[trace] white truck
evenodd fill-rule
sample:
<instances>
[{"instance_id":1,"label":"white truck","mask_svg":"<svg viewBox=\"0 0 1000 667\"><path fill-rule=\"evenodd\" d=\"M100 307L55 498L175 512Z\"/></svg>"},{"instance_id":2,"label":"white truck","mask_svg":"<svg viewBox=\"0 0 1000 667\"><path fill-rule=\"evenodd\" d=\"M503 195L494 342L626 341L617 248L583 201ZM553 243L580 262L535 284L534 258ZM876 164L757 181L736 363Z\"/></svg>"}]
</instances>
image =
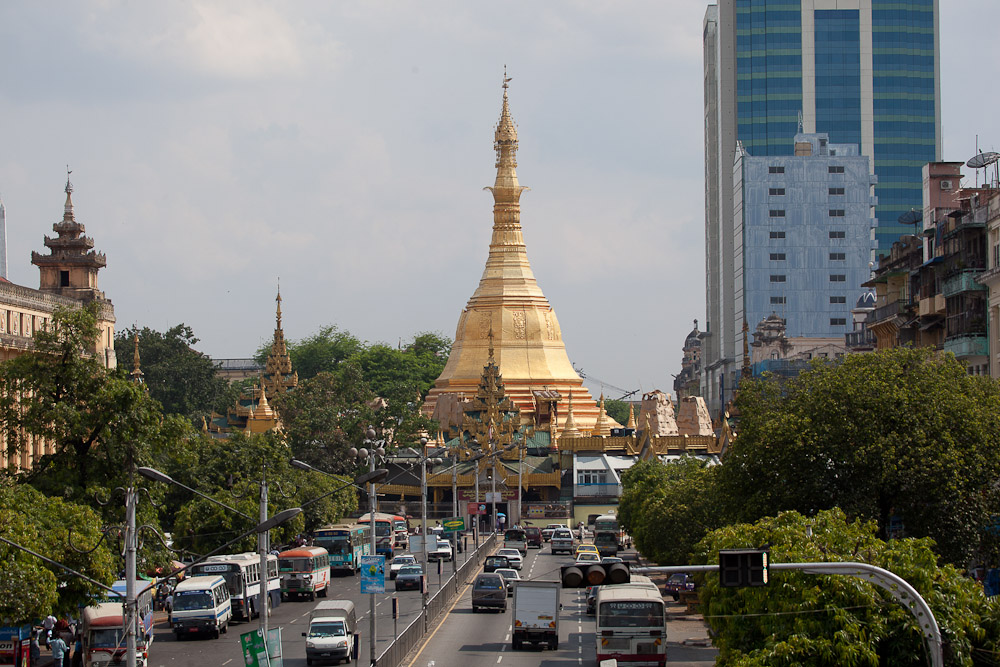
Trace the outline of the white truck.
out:
<instances>
[{"instance_id":1,"label":"white truck","mask_svg":"<svg viewBox=\"0 0 1000 667\"><path fill-rule=\"evenodd\" d=\"M559 639L560 583L553 581L537 581L525 580L514 583L512 626L512 648L519 651L525 643L546 644L553 650L558 649Z\"/></svg>"},{"instance_id":2,"label":"white truck","mask_svg":"<svg viewBox=\"0 0 1000 667\"><path fill-rule=\"evenodd\" d=\"M332 661L335 665L341 661L349 662L354 654L354 644L357 627L355 604L348 600L331 600L321 602L310 612L308 631L301 634L306 638L306 647L307 665L312 665L318 661Z\"/></svg>"},{"instance_id":3,"label":"white truck","mask_svg":"<svg viewBox=\"0 0 1000 667\"><path fill-rule=\"evenodd\" d=\"M427 540L427 553L429 561L435 561L440 560L451 561L453 557L452 546L448 540L433 534L425 535L416 535L410 536L410 553L414 555L418 561L423 561L424 538Z\"/></svg>"}]
</instances>

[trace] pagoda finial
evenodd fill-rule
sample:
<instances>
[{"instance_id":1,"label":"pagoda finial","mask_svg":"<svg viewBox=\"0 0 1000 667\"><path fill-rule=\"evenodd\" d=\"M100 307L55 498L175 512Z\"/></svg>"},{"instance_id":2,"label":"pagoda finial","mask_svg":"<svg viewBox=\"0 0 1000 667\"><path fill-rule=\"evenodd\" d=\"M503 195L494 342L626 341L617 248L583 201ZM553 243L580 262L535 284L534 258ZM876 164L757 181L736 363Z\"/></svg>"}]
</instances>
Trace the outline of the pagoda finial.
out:
<instances>
[{"instance_id":1,"label":"pagoda finial","mask_svg":"<svg viewBox=\"0 0 1000 667\"><path fill-rule=\"evenodd\" d=\"M502 88L503 94L501 114L495 132L496 167L498 168L497 179L494 187L518 187L516 173L516 152L518 147L517 130L510 112L508 96L509 82L513 79L507 75L505 66Z\"/></svg>"},{"instance_id":2,"label":"pagoda finial","mask_svg":"<svg viewBox=\"0 0 1000 667\"><path fill-rule=\"evenodd\" d=\"M280 276L278 280L276 300L276 329L282 329L281 316L281 303L282 299L280 293Z\"/></svg>"},{"instance_id":3,"label":"pagoda finial","mask_svg":"<svg viewBox=\"0 0 1000 667\"><path fill-rule=\"evenodd\" d=\"M140 367L139 342L137 332L135 332L133 337L134 341L133 368L130 374L134 384L143 384L143 373Z\"/></svg>"},{"instance_id":4,"label":"pagoda finial","mask_svg":"<svg viewBox=\"0 0 1000 667\"><path fill-rule=\"evenodd\" d=\"M572 400L572 391L568 392L567 414L564 426L560 438L567 437L579 437L582 435L578 429L574 419Z\"/></svg>"},{"instance_id":5,"label":"pagoda finial","mask_svg":"<svg viewBox=\"0 0 1000 667\"><path fill-rule=\"evenodd\" d=\"M634 412L633 406L630 402L629 407L629 415L627 423L626 428L635 430L637 427Z\"/></svg>"},{"instance_id":6,"label":"pagoda finial","mask_svg":"<svg viewBox=\"0 0 1000 667\"><path fill-rule=\"evenodd\" d=\"M67 179L65 189L66 199L64 207L64 220L74 220L74 216L73 205L71 197L73 190L73 186L70 180L70 176L72 173L72 169L71 171L68 164L67 166Z\"/></svg>"}]
</instances>

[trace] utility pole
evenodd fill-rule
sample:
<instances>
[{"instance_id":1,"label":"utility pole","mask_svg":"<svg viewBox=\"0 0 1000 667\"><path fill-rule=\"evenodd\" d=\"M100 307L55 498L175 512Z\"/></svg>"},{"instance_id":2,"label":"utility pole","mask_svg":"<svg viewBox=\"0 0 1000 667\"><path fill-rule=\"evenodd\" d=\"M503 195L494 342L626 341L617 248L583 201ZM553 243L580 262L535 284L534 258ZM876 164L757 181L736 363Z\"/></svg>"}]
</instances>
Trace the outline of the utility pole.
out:
<instances>
[{"instance_id":1,"label":"utility pole","mask_svg":"<svg viewBox=\"0 0 1000 667\"><path fill-rule=\"evenodd\" d=\"M126 528L125 532L126 556L125 568L126 572L126 595L124 616L126 636L126 667L137 667L136 644L137 607L136 596L136 559L137 545L136 522L136 507L138 496L133 474L130 474L126 495Z\"/></svg>"},{"instance_id":2,"label":"utility pole","mask_svg":"<svg viewBox=\"0 0 1000 667\"><path fill-rule=\"evenodd\" d=\"M267 655L268 664L270 664L270 651L268 643L269 580L268 563L268 552L269 532L261 532L258 536L260 581L260 592L258 600L258 611L260 622L260 629ZM262 475L260 487L260 494L259 515L261 524L267 520L268 508L268 484L266 478L266 466L262 462Z\"/></svg>"},{"instance_id":3,"label":"utility pole","mask_svg":"<svg viewBox=\"0 0 1000 667\"><path fill-rule=\"evenodd\" d=\"M375 594L370 592L369 597L370 603L369 607L370 625L370 666L375 667L377 659L376 620L376 609ZM371 530L371 554L376 555L376 521L375 517L376 509L376 494L374 480L368 486L370 524ZM376 433L373 428L369 428L366 433L369 446L369 474L374 475L375 467L375 453L374 449Z\"/></svg>"}]
</instances>

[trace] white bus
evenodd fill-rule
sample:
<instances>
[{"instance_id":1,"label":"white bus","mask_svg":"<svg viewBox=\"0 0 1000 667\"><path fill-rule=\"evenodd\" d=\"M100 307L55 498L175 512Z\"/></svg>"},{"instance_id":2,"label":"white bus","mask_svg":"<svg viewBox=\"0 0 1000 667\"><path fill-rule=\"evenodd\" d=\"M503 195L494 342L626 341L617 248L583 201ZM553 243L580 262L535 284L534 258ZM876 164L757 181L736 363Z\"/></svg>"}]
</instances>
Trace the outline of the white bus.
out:
<instances>
[{"instance_id":1,"label":"white bus","mask_svg":"<svg viewBox=\"0 0 1000 667\"><path fill-rule=\"evenodd\" d=\"M226 581L222 576L192 576L181 581L173 591L173 602L171 618L174 633L177 639L187 636L208 634L218 639L221 633L226 633L232 616L232 605Z\"/></svg>"},{"instance_id":2,"label":"white bus","mask_svg":"<svg viewBox=\"0 0 1000 667\"><path fill-rule=\"evenodd\" d=\"M205 575L222 576L226 582L232 602L233 619L239 621L249 620L255 616L259 616L260 572L260 555L252 552L238 554L220 555L209 557L205 562L190 567L190 576L201 576ZM269 555L267 560L268 564L267 588L269 605L278 606L281 602L281 580L279 572L277 556Z\"/></svg>"},{"instance_id":3,"label":"white bus","mask_svg":"<svg viewBox=\"0 0 1000 667\"><path fill-rule=\"evenodd\" d=\"M644 585L623 584L599 587L596 600L596 655L598 663L604 660L616 659L618 665L666 665L666 618L664 601L658 590Z\"/></svg>"}]
</instances>

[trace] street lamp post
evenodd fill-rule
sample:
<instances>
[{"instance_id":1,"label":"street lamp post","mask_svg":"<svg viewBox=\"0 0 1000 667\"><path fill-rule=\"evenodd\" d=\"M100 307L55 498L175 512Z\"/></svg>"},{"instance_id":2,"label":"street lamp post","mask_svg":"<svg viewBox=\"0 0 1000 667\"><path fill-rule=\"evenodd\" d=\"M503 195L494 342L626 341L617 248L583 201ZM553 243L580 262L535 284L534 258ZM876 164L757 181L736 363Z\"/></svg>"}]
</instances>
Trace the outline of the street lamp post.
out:
<instances>
[{"instance_id":1,"label":"street lamp post","mask_svg":"<svg viewBox=\"0 0 1000 667\"><path fill-rule=\"evenodd\" d=\"M377 649L376 628L377 630L375 593L369 593L370 606L369 612L370 618L370 665L375 666L377 659L376 653ZM369 512L371 531L371 554L376 555L376 521L375 517L376 507L376 493L374 481L368 484ZM376 433L370 426L366 433L366 442L369 446L369 474L375 474L375 453L374 449Z\"/></svg>"},{"instance_id":2,"label":"street lamp post","mask_svg":"<svg viewBox=\"0 0 1000 667\"><path fill-rule=\"evenodd\" d=\"M420 449L421 478L421 527L423 563L424 575L427 576L428 564L428 554L427 513L427 489L426 466L427 461L426 452L426 447L427 439L423 437L420 439L421 451Z\"/></svg>"},{"instance_id":3,"label":"street lamp post","mask_svg":"<svg viewBox=\"0 0 1000 667\"><path fill-rule=\"evenodd\" d=\"M518 479L518 493L517 516L517 523L523 527L522 510L523 478L523 450L520 446L518 452L519 456Z\"/></svg>"}]
</instances>

